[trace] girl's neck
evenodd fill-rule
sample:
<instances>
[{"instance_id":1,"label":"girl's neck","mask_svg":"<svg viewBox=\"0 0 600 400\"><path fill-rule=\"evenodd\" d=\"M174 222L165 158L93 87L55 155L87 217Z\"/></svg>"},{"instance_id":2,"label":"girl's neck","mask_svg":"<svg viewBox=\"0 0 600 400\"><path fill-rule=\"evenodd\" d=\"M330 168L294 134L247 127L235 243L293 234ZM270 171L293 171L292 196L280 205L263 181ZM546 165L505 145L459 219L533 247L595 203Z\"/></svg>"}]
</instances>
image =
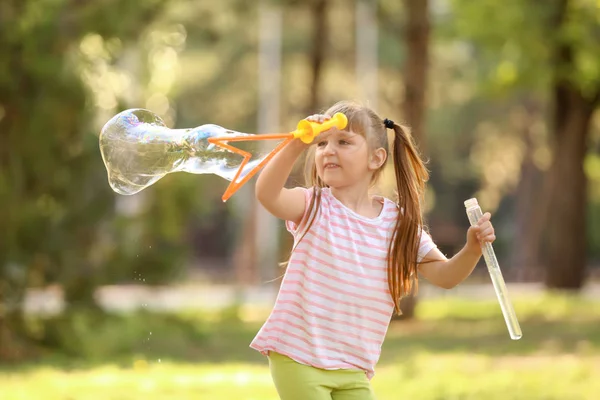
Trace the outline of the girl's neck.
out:
<instances>
[{"instance_id":1,"label":"girl's neck","mask_svg":"<svg viewBox=\"0 0 600 400\"><path fill-rule=\"evenodd\" d=\"M369 187L361 185L359 186L351 186L339 188L335 188L331 187L330 190L332 195L345 206L360 215L370 218L374 218L379 215L383 206L380 202L374 201L369 192Z\"/></svg>"}]
</instances>

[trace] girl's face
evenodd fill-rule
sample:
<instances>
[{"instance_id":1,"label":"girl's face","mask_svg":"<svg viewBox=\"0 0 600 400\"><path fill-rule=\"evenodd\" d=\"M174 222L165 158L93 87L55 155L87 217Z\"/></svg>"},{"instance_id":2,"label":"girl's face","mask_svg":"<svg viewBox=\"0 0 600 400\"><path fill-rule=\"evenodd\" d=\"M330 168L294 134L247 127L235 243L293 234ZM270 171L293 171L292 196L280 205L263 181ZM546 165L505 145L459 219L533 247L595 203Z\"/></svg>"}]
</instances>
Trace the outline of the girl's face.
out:
<instances>
[{"instance_id":1,"label":"girl's face","mask_svg":"<svg viewBox=\"0 0 600 400\"><path fill-rule=\"evenodd\" d=\"M374 162L369 154L369 147L365 138L361 135L353 132L334 129L331 129L316 137L315 161L317 173L323 182L329 186L335 188L349 186L364 180L369 181L372 174L380 165Z\"/></svg>"}]
</instances>

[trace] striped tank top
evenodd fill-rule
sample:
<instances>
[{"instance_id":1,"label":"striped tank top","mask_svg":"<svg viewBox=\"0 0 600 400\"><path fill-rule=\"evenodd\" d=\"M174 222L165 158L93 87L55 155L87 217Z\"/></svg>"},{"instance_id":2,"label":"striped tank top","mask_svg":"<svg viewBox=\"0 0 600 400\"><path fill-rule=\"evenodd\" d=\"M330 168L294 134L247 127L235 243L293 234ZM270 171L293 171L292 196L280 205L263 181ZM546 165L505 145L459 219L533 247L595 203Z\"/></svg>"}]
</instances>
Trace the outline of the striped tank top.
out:
<instances>
[{"instance_id":1,"label":"striped tank top","mask_svg":"<svg viewBox=\"0 0 600 400\"><path fill-rule=\"evenodd\" d=\"M382 196L383 209L377 218L368 218L358 214L344 205L332 195L329 187L321 190L321 204L312 225L301 240L313 189L305 189L306 212L298 226L286 220L286 228L294 236L295 248L291 256L271 314L249 346L267 356L270 350L285 355L300 363L323 369L357 369L365 371L370 380L374 375L374 371L393 311L394 304L388 288L387 269L387 251L398 214L397 204ZM419 261L436 246L428 234L423 231L418 253Z\"/></svg>"}]
</instances>

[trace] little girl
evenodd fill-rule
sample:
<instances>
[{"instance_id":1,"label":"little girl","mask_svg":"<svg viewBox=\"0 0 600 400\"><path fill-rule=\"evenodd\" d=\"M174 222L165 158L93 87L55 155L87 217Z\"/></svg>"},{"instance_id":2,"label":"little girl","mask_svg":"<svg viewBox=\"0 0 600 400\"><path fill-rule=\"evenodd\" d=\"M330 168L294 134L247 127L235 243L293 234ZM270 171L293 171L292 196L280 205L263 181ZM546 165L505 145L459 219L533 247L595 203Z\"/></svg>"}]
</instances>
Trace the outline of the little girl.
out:
<instances>
[{"instance_id":1,"label":"little girl","mask_svg":"<svg viewBox=\"0 0 600 400\"><path fill-rule=\"evenodd\" d=\"M297 139L285 147L265 166L256 183L256 197L270 213L283 220L294 238L294 246L272 313L250 346L267 356L275 386L282 400L366 400L375 398L370 384L393 311L400 313L399 301L416 287L418 273L439 287L452 288L468 277L481 257L481 243L495 241L489 213L485 214L476 226L469 228L465 247L449 260L440 252L423 226L421 202L428 173L407 129L387 119L383 120L369 108L349 102L339 102L321 115L308 116L309 121L322 123L338 112L345 114L349 123L343 131L333 128L320 134L309 146ZM394 131L393 156L398 195L397 202L369 193L369 189L376 183L389 156L387 129ZM298 157L307 148L306 187L283 188Z\"/></svg>"}]
</instances>

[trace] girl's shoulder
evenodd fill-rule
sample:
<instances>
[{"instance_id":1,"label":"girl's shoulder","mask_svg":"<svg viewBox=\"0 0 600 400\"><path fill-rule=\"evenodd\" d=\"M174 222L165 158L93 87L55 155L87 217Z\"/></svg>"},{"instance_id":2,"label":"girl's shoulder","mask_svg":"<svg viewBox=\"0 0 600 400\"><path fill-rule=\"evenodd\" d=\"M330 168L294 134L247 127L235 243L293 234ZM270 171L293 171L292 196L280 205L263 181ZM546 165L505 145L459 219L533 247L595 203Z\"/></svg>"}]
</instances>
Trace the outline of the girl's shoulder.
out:
<instances>
[{"instance_id":1,"label":"girl's shoulder","mask_svg":"<svg viewBox=\"0 0 600 400\"><path fill-rule=\"evenodd\" d=\"M398 210L400 210L399 204L390 198L382 195L376 195L378 194L372 196L374 197L372 198L384 205L384 209L388 208Z\"/></svg>"}]
</instances>

